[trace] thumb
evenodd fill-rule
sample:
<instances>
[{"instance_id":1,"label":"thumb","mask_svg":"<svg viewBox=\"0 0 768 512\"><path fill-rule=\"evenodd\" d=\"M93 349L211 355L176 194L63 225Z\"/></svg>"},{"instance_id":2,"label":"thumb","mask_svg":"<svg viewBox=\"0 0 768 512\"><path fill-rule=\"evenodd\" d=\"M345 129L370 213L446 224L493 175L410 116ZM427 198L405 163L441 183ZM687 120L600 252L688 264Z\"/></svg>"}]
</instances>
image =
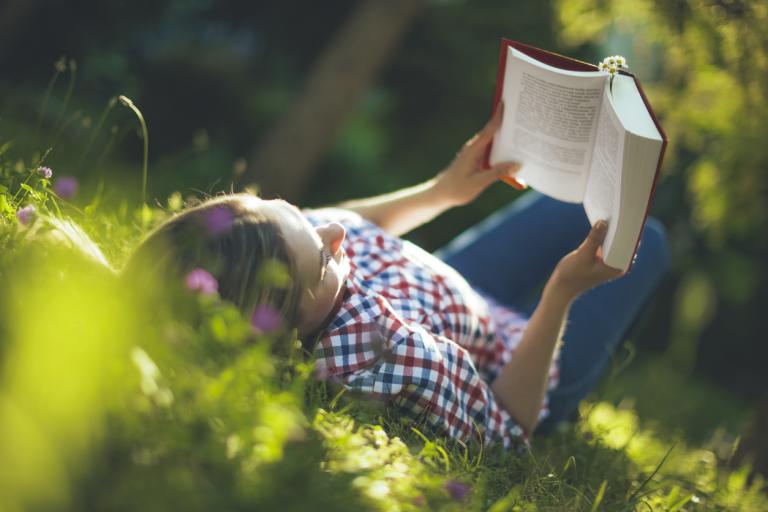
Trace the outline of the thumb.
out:
<instances>
[{"instance_id":1,"label":"thumb","mask_svg":"<svg viewBox=\"0 0 768 512\"><path fill-rule=\"evenodd\" d=\"M585 248L592 254L595 254L597 250L602 244L606 236L608 224L605 220L599 220L591 229L584 243Z\"/></svg>"}]
</instances>

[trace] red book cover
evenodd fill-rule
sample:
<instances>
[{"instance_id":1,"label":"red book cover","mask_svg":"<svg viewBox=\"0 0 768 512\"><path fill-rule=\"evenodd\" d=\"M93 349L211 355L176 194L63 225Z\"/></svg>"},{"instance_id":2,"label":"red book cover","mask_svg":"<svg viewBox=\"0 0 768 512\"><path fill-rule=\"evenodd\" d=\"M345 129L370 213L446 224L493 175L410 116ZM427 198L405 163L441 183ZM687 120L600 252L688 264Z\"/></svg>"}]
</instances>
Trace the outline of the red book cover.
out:
<instances>
[{"instance_id":1,"label":"red book cover","mask_svg":"<svg viewBox=\"0 0 768 512\"><path fill-rule=\"evenodd\" d=\"M508 39L502 37L496 83L491 113L495 112L501 99L506 68L506 64L509 46L541 62L560 69L575 71L598 71L598 67L595 65ZM662 138L662 145L649 198L646 208L642 225L644 226L650 209L658 182L661 168L668 141L666 134L653 110L639 81L632 73L620 69L620 73L632 77L651 117ZM486 169L490 168L490 156L493 140L486 149L483 165ZM513 178L501 178L507 183L517 189L521 190L526 187ZM639 236L635 246L635 255L639 244Z\"/></svg>"}]
</instances>

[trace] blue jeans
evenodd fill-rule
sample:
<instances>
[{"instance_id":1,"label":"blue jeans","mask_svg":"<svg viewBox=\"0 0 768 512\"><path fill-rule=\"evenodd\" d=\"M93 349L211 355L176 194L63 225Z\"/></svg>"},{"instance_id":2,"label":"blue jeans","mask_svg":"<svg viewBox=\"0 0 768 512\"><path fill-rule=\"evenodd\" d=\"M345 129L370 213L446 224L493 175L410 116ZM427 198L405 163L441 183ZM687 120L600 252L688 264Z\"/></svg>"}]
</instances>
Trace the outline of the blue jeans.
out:
<instances>
[{"instance_id":1,"label":"blue jeans","mask_svg":"<svg viewBox=\"0 0 768 512\"><path fill-rule=\"evenodd\" d=\"M475 287L516 310L530 315L536 306L541 288L559 260L581 243L591 228L582 205L561 202L531 190L511 204L460 235L435 254L455 268ZM644 229L636 259L630 272L620 278L598 286L580 296L571 307L565 331L561 356L559 385L549 393L550 416L538 427L545 432L558 422L568 419L588 392L595 387L608 364L612 353L644 306L648 302L670 265L670 257L664 229L657 220L649 217Z\"/></svg>"}]
</instances>

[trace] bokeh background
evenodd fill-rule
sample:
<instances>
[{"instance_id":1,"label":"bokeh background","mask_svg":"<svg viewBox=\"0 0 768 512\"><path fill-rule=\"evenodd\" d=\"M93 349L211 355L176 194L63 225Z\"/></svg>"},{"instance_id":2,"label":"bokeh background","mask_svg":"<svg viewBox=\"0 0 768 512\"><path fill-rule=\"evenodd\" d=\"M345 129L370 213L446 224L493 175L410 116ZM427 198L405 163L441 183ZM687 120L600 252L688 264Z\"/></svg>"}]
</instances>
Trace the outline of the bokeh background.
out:
<instances>
[{"instance_id":1,"label":"bokeh background","mask_svg":"<svg viewBox=\"0 0 768 512\"><path fill-rule=\"evenodd\" d=\"M639 413L696 438L722 423L745 433L766 412L767 352L764 318L768 307L768 143L768 2L739 0L412 0L310 1L166 0L103 1L3 0L0 4L0 138L13 141L18 155L51 150L46 162L61 175L76 176L82 186L75 204L87 205L97 194L102 204L117 211L141 199L142 139L135 116L114 100L119 93L130 97L144 114L149 130L149 199L161 206L175 190L185 196L255 187L267 196L280 196L306 207L391 191L433 177L489 116L501 36L595 63L608 54L623 54L642 83L671 141L651 212L668 227L674 260L673 272L629 337L631 344L616 357L637 359L603 392L613 397L632 396ZM520 194L506 185L496 184L471 205L452 211L408 236L431 251ZM701 391L695 398L679 403L673 389L689 386Z\"/></svg>"}]
</instances>

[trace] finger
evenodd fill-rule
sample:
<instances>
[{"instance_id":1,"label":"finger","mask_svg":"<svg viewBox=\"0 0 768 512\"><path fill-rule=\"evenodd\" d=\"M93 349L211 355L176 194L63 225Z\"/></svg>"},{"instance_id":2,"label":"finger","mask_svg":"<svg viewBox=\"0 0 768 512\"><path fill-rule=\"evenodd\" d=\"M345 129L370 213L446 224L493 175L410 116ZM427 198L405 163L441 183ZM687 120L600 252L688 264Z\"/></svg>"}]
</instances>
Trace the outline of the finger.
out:
<instances>
[{"instance_id":1,"label":"finger","mask_svg":"<svg viewBox=\"0 0 768 512\"><path fill-rule=\"evenodd\" d=\"M514 177L519 171L522 165L518 162L512 162L509 161L505 162L501 162L496 164L492 168L497 178Z\"/></svg>"},{"instance_id":2,"label":"finger","mask_svg":"<svg viewBox=\"0 0 768 512\"><path fill-rule=\"evenodd\" d=\"M482 182L492 183L498 179L509 178L513 177L520 169L520 164L517 162L502 162L495 165L489 170L480 170L474 174L475 179Z\"/></svg>"},{"instance_id":3,"label":"finger","mask_svg":"<svg viewBox=\"0 0 768 512\"><path fill-rule=\"evenodd\" d=\"M606 221L600 220L592 227L584 242L585 249L591 254L595 254L604 241L607 231L608 226Z\"/></svg>"},{"instance_id":4,"label":"finger","mask_svg":"<svg viewBox=\"0 0 768 512\"><path fill-rule=\"evenodd\" d=\"M484 143L490 142L493 137L500 127L502 122L503 117L504 105L502 101L500 101L490 120L486 124L480 131L474 139L473 137L473 142Z\"/></svg>"},{"instance_id":5,"label":"finger","mask_svg":"<svg viewBox=\"0 0 768 512\"><path fill-rule=\"evenodd\" d=\"M471 177L473 181L484 188L488 186L493 183L499 179L499 174L493 169L482 169L475 172Z\"/></svg>"}]
</instances>

